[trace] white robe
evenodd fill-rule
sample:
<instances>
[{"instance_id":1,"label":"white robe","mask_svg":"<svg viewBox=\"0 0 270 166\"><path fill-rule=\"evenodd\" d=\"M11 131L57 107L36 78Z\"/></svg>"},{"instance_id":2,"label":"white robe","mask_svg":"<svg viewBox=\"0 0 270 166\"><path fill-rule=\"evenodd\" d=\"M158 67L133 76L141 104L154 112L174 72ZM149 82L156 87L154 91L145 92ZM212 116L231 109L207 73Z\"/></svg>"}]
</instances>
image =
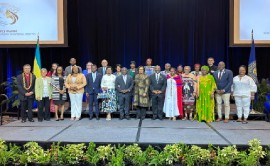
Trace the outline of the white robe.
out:
<instances>
[{"instance_id":1,"label":"white robe","mask_svg":"<svg viewBox=\"0 0 270 166\"><path fill-rule=\"evenodd\" d=\"M166 117L172 117L179 116L178 102L177 93L177 89L176 82L173 78L169 78L168 80L167 78L167 85L166 89L165 100L164 104L163 111L164 112Z\"/></svg>"}]
</instances>

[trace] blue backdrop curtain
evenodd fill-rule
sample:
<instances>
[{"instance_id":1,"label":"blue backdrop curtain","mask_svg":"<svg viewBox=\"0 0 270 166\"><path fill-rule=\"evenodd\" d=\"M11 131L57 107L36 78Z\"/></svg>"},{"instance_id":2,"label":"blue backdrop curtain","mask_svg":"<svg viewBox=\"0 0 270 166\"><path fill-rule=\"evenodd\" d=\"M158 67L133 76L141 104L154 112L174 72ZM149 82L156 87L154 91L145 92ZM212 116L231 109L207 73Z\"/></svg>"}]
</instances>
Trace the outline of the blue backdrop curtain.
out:
<instances>
[{"instance_id":1,"label":"blue backdrop curtain","mask_svg":"<svg viewBox=\"0 0 270 166\"><path fill-rule=\"evenodd\" d=\"M227 67L231 69L237 74L238 66L248 64L248 60L250 48L229 48L229 0L120 0L67 0L68 4L68 33L69 47L65 48L41 48L42 66L50 68L52 62L57 62L64 67L68 65L69 58L74 57L78 59L78 64L84 68L88 60L100 65L101 59L106 58L112 66L118 63L128 67L131 60L135 60L139 64L144 65L146 58L151 57L155 64L163 65L168 62L175 66L179 64L190 65L197 63L205 64L208 57L214 57L217 62L223 60L227 65ZM16 74L20 71L23 64L27 63L32 64L35 50L33 45L33 48L1 48L0 53L0 59L2 63L0 67L1 81L12 75ZM258 72L259 78L269 77L270 72L267 66L270 53L270 48L256 48Z\"/></svg>"}]
</instances>

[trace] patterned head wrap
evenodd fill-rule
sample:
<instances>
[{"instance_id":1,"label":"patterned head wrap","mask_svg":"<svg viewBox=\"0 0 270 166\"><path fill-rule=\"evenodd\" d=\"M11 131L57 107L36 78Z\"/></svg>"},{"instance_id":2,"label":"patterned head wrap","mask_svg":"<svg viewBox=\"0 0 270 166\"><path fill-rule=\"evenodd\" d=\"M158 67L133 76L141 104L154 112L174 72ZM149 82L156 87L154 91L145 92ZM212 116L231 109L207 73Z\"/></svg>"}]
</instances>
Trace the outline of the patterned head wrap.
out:
<instances>
[{"instance_id":1,"label":"patterned head wrap","mask_svg":"<svg viewBox=\"0 0 270 166\"><path fill-rule=\"evenodd\" d=\"M209 67L204 65L204 66L201 67L201 70L203 70L203 69L207 71L209 71Z\"/></svg>"}]
</instances>

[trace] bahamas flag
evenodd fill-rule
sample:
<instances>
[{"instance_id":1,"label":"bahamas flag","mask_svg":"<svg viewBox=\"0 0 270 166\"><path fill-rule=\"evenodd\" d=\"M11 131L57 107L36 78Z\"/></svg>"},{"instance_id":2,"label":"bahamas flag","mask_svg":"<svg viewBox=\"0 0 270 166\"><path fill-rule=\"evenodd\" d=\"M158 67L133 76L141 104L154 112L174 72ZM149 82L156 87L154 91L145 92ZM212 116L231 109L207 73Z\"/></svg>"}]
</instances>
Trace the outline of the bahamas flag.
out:
<instances>
[{"instance_id":1,"label":"bahamas flag","mask_svg":"<svg viewBox=\"0 0 270 166\"><path fill-rule=\"evenodd\" d=\"M38 37L36 46L35 55L33 67L33 74L38 78L42 77L41 76L41 59L40 55L39 40L39 35Z\"/></svg>"},{"instance_id":2,"label":"bahamas flag","mask_svg":"<svg viewBox=\"0 0 270 166\"><path fill-rule=\"evenodd\" d=\"M248 68L248 74L251 78L252 77L256 84L258 83L257 74L256 59L255 47L253 35L253 29L252 31L252 42L250 54Z\"/></svg>"}]
</instances>

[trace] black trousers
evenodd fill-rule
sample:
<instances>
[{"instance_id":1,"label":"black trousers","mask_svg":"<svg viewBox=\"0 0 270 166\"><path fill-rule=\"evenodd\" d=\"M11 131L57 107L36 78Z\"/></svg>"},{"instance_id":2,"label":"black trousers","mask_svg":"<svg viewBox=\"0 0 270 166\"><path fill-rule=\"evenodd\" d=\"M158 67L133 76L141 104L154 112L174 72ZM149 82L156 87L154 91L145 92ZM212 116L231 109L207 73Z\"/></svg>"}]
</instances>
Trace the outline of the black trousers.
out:
<instances>
[{"instance_id":1,"label":"black trousers","mask_svg":"<svg viewBox=\"0 0 270 166\"><path fill-rule=\"evenodd\" d=\"M49 97L45 97L43 98L41 99L43 100L38 101L38 120L41 121L44 119L46 120L50 120L50 102ZM45 112L43 111L44 109L45 107Z\"/></svg>"},{"instance_id":2,"label":"black trousers","mask_svg":"<svg viewBox=\"0 0 270 166\"><path fill-rule=\"evenodd\" d=\"M119 113L120 111L120 117L127 116L129 116L129 106L131 98L131 96L132 95L128 94L119 93L118 98L119 103L120 107Z\"/></svg>"},{"instance_id":3,"label":"black trousers","mask_svg":"<svg viewBox=\"0 0 270 166\"><path fill-rule=\"evenodd\" d=\"M32 98L27 97L26 100L22 100L20 101L21 103L21 114L22 120L26 120L27 116L28 118L28 120L32 120L33 118L32 106L33 104L34 99ZM26 111L26 110L28 110L27 114Z\"/></svg>"},{"instance_id":4,"label":"black trousers","mask_svg":"<svg viewBox=\"0 0 270 166\"><path fill-rule=\"evenodd\" d=\"M138 118L143 119L144 119L146 115L146 109L149 107L138 107L137 113L137 117L135 118L140 119Z\"/></svg>"},{"instance_id":5,"label":"black trousers","mask_svg":"<svg viewBox=\"0 0 270 166\"><path fill-rule=\"evenodd\" d=\"M93 93L95 94L90 94L89 97L89 116L91 117L93 116L93 112L94 106L95 104L95 113L96 117L98 117L100 112L99 110L99 106L97 96L97 94Z\"/></svg>"},{"instance_id":6,"label":"black trousers","mask_svg":"<svg viewBox=\"0 0 270 166\"><path fill-rule=\"evenodd\" d=\"M157 94L152 94L152 104L153 118L163 118L163 112L164 100L164 96L163 94L155 95Z\"/></svg>"}]
</instances>

